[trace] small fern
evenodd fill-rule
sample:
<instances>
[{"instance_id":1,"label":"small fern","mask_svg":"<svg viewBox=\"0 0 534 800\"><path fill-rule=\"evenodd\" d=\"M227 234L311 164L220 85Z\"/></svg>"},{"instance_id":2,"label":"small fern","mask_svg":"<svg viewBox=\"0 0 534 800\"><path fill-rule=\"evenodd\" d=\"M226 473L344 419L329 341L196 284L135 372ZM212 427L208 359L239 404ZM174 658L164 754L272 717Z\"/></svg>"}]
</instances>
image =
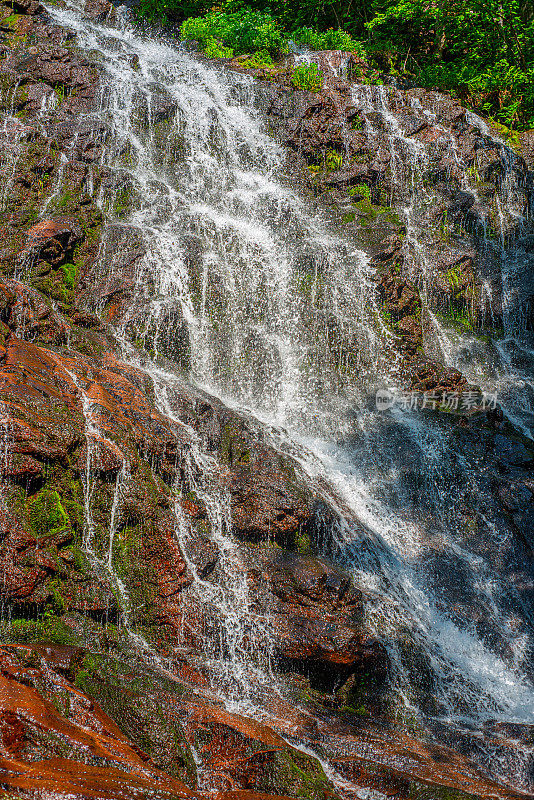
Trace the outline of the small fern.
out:
<instances>
[{"instance_id":1,"label":"small fern","mask_svg":"<svg viewBox=\"0 0 534 800\"><path fill-rule=\"evenodd\" d=\"M341 169L343 164L343 155L334 149L331 149L326 152L325 159L326 166L327 170L332 171L337 171Z\"/></svg>"}]
</instances>

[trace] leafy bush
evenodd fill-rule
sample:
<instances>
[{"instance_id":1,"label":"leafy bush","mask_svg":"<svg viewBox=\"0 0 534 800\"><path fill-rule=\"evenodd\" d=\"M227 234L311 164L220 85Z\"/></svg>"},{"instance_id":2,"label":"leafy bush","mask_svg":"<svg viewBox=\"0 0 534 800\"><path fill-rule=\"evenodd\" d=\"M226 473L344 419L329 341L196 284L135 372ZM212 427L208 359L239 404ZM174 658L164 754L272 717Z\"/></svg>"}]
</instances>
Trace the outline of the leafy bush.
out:
<instances>
[{"instance_id":1,"label":"leafy bush","mask_svg":"<svg viewBox=\"0 0 534 800\"><path fill-rule=\"evenodd\" d=\"M202 47L206 48L213 39L224 47L231 48L236 55L265 51L270 55L276 55L287 52L287 40L280 31L274 18L269 14L246 9L236 13L212 12L203 17L189 18L181 26L181 38L199 41Z\"/></svg>"},{"instance_id":2,"label":"leafy bush","mask_svg":"<svg viewBox=\"0 0 534 800\"><path fill-rule=\"evenodd\" d=\"M361 57L365 57L365 51L362 43L352 38L349 34L342 30L329 30L323 33L310 29L312 28L302 27L292 32L290 37L295 43L316 51L325 50L341 50L355 53Z\"/></svg>"},{"instance_id":3,"label":"leafy bush","mask_svg":"<svg viewBox=\"0 0 534 800\"><path fill-rule=\"evenodd\" d=\"M292 85L298 89L318 92L322 88L324 81L324 77L323 73L315 63L308 64L301 64L294 69L291 81Z\"/></svg>"},{"instance_id":4,"label":"leafy bush","mask_svg":"<svg viewBox=\"0 0 534 800\"><path fill-rule=\"evenodd\" d=\"M452 3L438 2L429 3L424 0L381 0L375 5L381 9L367 25L371 38L371 49L383 65L399 74L407 74L420 85L456 92L463 100L485 115L492 114L501 124L534 127L534 10L532 4L523 0L456 0Z\"/></svg>"},{"instance_id":5,"label":"leafy bush","mask_svg":"<svg viewBox=\"0 0 534 800\"><path fill-rule=\"evenodd\" d=\"M207 41L204 50L205 54L210 58L232 58L234 54L233 49L225 47L221 45L211 36Z\"/></svg>"},{"instance_id":6,"label":"leafy bush","mask_svg":"<svg viewBox=\"0 0 534 800\"><path fill-rule=\"evenodd\" d=\"M241 66L248 69L254 69L272 66L273 64L273 60L270 54L267 50L260 50L240 61Z\"/></svg>"},{"instance_id":7,"label":"leafy bush","mask_svg":"<svg viewBox=\"0 0 534 800\"><path fill-rule=\"evenodd\" d=\"M288 53L288 40L313 50L345 50L364 57L365 52L362 44L344 31L331 29L321 33L306 27L301 27L288 34L279 27L279 21L269 13L257 11L247 7L238 10L209 12L204 16L190 17L181 24L180 35L182 39L196 40L206 52L209 45L210 52L217 53L217 49L212 42L218 42L220 46L230 48L235 55L262 52L270 58L277 55ZM256 66L264 66L269 63L264 56ZM140 0L146 4L158 2L158 0ZM228 3L225 7L229 9L233 5Z\"/></svg>"}]
</instances>

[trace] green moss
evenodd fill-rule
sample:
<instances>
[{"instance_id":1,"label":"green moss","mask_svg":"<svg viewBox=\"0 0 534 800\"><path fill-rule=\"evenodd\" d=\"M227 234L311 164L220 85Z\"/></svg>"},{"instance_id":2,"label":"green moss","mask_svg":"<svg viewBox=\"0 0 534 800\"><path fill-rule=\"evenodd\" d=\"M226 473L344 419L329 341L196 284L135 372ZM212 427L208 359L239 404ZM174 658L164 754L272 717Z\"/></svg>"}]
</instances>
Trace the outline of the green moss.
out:
<instances>
[{"instance_id":1,"label":"green moss","mask_svg":"<svg viewBox=\"0 0 534 800\"><path fill-rule=\"evenodd\" d=\"M316 306L323 306L325 284L324 277L317 269L316 271L302 272L297 277L296 284L298 292L306 297Z\"/></svg>"},{"instance_id":2,"label":"green moss","mask_svg":"<svg viewBox=\"0 0 534 800\"><path fill-rule=\"evenodd\" d=\"M72 192L67 190L61 194L58 198L52 201L50 205L57 211L63 211L77 204L77 195Z\"/></svg>"},{"instance_id":3,"label":"green moss","mask_svg":"<svg viewBox=\"0 0 534 800\"><path fill-rule=\"evenodd\" d=\"M124 217L127 213L130 207L131 203L132 192L130 188L122 188L116 192L113 205L112 212L113 216L120 218Z\"/></svg>"},{"instance_id":4,"label":"green moss","mask_svg":"<svg viewBox=\"0 0 534 800\"><path fill-rule=\"evenodd\" d=\"M60 579L56 578L48 582L48 588L52 596L52 600L48 607L52 609L54 614L60 615L64 613L66 609L66 605L62 595L62 583Z\"/></svg>"},{"instance_id":5,"label":"green moss","mask_svg":"<svg viewBox=\"0 0 534 800\"><path fill-rule=\"evenodd\" d=\"M73 529L78 532L82 531L84 526L85 510L81 503L71 499L63 499L63 506ZM73 496L79 496L81 493L81 482L73 482Z\"/></svg>"},{"instance_id":6,"label":"green moss","mask_svg":"<svg viewBox=\"0 0 534 800\"><path fill-rule=\"evenodd\" d=\"M220 454L224 462L231 464L236 463L250 463L250 449L244 442L233 424L230 423L224 426L222 433Z\"/></svg>"},{"instance_id":7,"label":"green moss","mask_svg":"<svg viewBox=\"0 0 534 800\"><path fill-rule=\"evenodd\" d=\"M196 772L195 763L181 727L175 718L176 702L186 691L184 686L176 681L135 669L105 654L86 654L75 676L75 685L98 701L103 710L111 716L125 735L152 758L155 763L173 776L196 784Z\"/></svg>"},{"instance_id":8,"label":"green moss","mask_svg":"<svg viewBox=\"0 0 534 800\"><path fill-rule=\"evenodd\" d=\"M265 773L261 778L257 788L308 800L325 800L329 798L333 800L337 797L333 786L327 778L321 765L313 758L295 750L288 750L275 753L272 764L265 769Z\"/></svg>"},{"instance_id":9,"label":"green moss","mask_svg":"<svg viewBox=\"0 0 534 800\"><path fill-rule=\"evenodd\" d=\"M38 537L52 535L69 527L69 519L65 510L62 504L60 496L56 490L44 489L35 496L29 500L27 504L30 524L33 530Z\"/></svg>"},{"instance_id":10,"label":"green moss","mask_svg":"<svg viewBox=\"0 0 534 800\"><path fill-rule=\"evenodd\" d=\"M499 122L493 117L489 117L490 125L496 130L498 134L516 154L521 155L521 138L518 131L507 126Z\"/></svg>"},{"instance_id":11,"label":"green moss","mask_svg":"<svg viewBox=\"0 0 534 800\"><path fill-rule=\"evenodd\" d=\"M361 198L367 200L370 204L371 198L371 194L369 185L363 184L358 184L348 189L347 192L349 196L360 196Z\"/></svg>"},{"instance_id":12,"label":"green moss","mask_svg":"<svg viewBox=\"0 0 534 800\"><path fill-rule=\"evenodd\" d=\"M474 331L474 322L467 309L468 308L458 308L452 305L448 309L437 314L438 318L442 318L445 322L450 323L461 332L467 331L472 332Z\"/></svg>"},{"instance_id":13,"label":"green moss","mask_svg":"<svg viewBox=\"0 0 534 800\"><path fill-rule=\"evenodd\" d=\"M63 550L72 553L72 567L78 572L82 573L86 573L90 567L90 564L87 557L81 548L77 545L71 545Z\"/></svg>"},{"instance_id":14,"label":"green moss","mask_svg":"<svg viewBox=\"0 0 534 800\"><path fill-rule=\"evenodd\" d=\"M7 642L21 643L43 641L49 641L59 644L75 644L72 631L63 621L59 615L49 610L38 620L16 618L1 624L2 638Z\"/></svg>"},{"instance_id":15,"label":"green moss","mask_svg":"<svg viewBox=\"0 0 534 800\"><path fill-rule=\"evenodd\" d=\"M71 263L66 263L61 265L60 269L63 273L65 286L69 289L73 289L76 284L78 276L78 265Z\"/></svg>"},{"instance_id":16,"label":"green moss","mask_svg":"<svg viewBox=\"0 0 534 800\"><path fill-rule=\"evenodd\" d=\"M424 784L417 781L412 781L409 783L408 796L411 800L480 800L480 796L476 796L451 787Z\"/></svg>"},{"instance_id":17,"label":"green moss","mask_svg":"<svg viewBox=\"0 0 534 800\"><path fill-rule=\"evenodd\" d=\"M18 20L22 18L23 15L14 13L7 17L2 20L2 25L5 26L14 27Z\"/></svg>"}]
</instances>

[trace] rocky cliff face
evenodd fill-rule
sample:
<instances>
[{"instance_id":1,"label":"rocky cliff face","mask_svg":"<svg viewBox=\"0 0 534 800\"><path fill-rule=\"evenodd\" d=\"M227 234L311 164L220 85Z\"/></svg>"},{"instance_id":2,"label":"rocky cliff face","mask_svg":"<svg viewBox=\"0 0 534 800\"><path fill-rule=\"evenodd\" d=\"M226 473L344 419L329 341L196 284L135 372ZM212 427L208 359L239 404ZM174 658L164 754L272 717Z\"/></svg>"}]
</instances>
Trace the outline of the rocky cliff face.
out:
<instances>
[{"instance_id":1,"label":"rocky cliff face","mask_svg":"<svg viewBox=\"0 0 534 800\"><path fill-rule=\"evenodd\" d=\"M0 411L2 424L0 542L2 624L0 719L0 779L6 797L146 798L212 797L224 800L359 797L521 797L521 793L497 784L466 758L423 733L417 737L396 719L386 644L365 627L364 606L378 599L353 586L350 576L323 557L333 548L329 531L343 513L320 484L312 486L293 457L281 453L256 421L189 385L181 375L190 350L180 315L171 310L166 333L154 333L160 372L146 371L150 356L135 338L140 263L146 248L134 224L124 221L132 197L126 176L104 156L111 129L90 117L105 90L98 60L79 50L74 31L54 23L36 0L1 7L2 175L0 318ZM474 325L503 325L502 285L491 291L486 306L478 301L497 257L496 238L528 252L531 241L523 231L519 243L511 220L498 221L493 200L510 179L516 204L525 204L530 180L524 160L499 146L452 100L413 90L406 92L357 86L331 75L319 95L288 89L282 72L276 81L258 85L258 102L288 152L288 170L324 216L366 247L372 259L378 302L389 328L387 354L407 387L466 390L467 378L426 351L424 307L468 315ZM532 445L499 417L475 416L454 421L464 448L485 448L487 500L505 520L526 559L531 558ZM403 145L425 162L429 203L414 211L413 224L427 229L423 255L414 256L414 236L398 208L413 201L410 185L398 174L404 163L391 129L393 112L404 121ZM251 715L227 710L219 689L234 699L248 686ZM253 672L242 683L221 669L221 650L228 662L243 660ZM528 729L498 732L498 748L509 754ZM162 91L159 106L148 111L162 122L175 110ZM97 21L110 16L111 7L90 3L85 14ZM382 111L369 111L370 98L379 93ZM309 748L332 764L328 776ZM530 295L518 300L529 314ZM527 569L513 578L519 587ZM103 281L105 263L114 267Z\"/></svg>"}]
</instances>

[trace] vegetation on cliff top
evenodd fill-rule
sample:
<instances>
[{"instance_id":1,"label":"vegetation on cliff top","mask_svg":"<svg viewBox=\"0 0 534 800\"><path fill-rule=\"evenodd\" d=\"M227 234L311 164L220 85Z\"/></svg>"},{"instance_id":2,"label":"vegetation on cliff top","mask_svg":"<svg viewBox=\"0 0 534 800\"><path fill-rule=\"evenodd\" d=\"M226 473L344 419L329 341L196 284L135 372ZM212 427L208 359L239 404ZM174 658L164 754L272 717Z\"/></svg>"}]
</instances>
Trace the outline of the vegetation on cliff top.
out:
<instances>
[{"instance_id":1,"label":"vegetation on cliff top","mask_svg":"<svg viewBox=\"0 0 534 800\"><path fill-rule=\"evenodd\" d=\"M198 39L209 55L223 57L248 53L261 53L265 59L287 53L293 43L316 49L339 49L355 51L360 57L366 54L372 66L385 74L404 79L415 85L452 92L479 112L507 126L525 129L534 127L534 8L530 0L323 0L319 3L311 0L253 0L247 3L240 0L225 0L214 6L212 0L139 0L138 14L148 20L181 25L181 38Z\"/></svg>"}]
</instances>

